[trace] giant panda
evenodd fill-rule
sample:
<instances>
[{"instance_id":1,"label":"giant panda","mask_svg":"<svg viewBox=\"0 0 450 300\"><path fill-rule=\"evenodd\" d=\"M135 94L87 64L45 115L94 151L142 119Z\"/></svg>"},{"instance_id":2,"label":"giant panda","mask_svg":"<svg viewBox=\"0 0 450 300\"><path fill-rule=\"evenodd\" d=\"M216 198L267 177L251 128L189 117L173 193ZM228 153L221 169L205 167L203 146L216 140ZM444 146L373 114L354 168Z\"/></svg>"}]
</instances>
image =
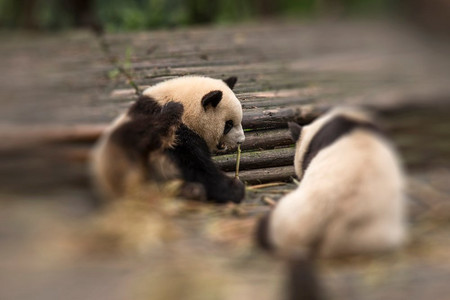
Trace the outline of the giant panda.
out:
<instances>
[{"instance_id":1,"label":"giant panda","mask_svg":"<svg viewBox=\"0 0 450 300\"><path fill-rule=\"evenodd\" d=\"M259 241L262 246L271 248L282 255L290 257L301 256L309 257L312 253L327 257L361 253L377 252L398 248L405 240L405 216L404 175L396 152L366 111L352 107L337 107L303 128L295 123L289 123L290 134L296 142L294 161L295 172L300 180L299 187L281 199L273 210L261 221L259 231Z\"/></svg>"},{"instance_id":2,"label":"giant panda","mask_svg":"<svg viewBox=\"0 0 450 300\"><path fill-rule=\"evenodd\" d=\"M256 232L257 243L263 248L289 261L289 299L320 299L313 263L315 257L334 257L361 254L377 253L392 250L402 245L406 235L405 212L404 175L396 153L369 113L354 107L337 107L329 111L308 125L303 127L295 123L288 123L291 135L296 144L294 163L295 172L300 180L298 188L282 198L270 212L259 221Z\"/></svg>"},{"instance_id":3,"label":"giant panda","mask_svg":"<svg viewBox=\"0 0 450 300\"><path fill-rule=\"evenodd\" d=\"M171 180L181 180L183 184L179 191L182 196L222 203L230 201L238 203L243 199L246 187L237 179L228 178L214 163L211 158L211 153L242 143L245 138L242 126L242 106L232 90L237 80L236 76L223 80L197 76L186 76L165 81L148 88L130 108L116 119L102 135L92 153L92 171L95 185L103 197L113 199L124 197L132 189L138 189L147 184L163 184Z\"/></svg>"}]
</instances>

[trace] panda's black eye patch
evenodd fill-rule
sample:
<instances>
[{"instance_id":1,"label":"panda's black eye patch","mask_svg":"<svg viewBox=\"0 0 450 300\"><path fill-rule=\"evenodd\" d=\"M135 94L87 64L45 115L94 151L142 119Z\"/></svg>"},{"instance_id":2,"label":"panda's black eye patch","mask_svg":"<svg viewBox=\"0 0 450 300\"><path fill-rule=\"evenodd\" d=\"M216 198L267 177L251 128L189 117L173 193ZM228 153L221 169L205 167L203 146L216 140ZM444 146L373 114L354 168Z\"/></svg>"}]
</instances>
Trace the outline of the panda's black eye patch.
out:
<instances>
[{"instance_id":1,"label":"panda's black eye patch","mask_svg":"<svg viewBox=\"0 0 450 300\"><path fill-rule=\"evenodd\" d=\"M232 120L229 120L225 122L224 132L224 136L226 134L233 128L234 124Z\"/></svg>"}]
</instances>

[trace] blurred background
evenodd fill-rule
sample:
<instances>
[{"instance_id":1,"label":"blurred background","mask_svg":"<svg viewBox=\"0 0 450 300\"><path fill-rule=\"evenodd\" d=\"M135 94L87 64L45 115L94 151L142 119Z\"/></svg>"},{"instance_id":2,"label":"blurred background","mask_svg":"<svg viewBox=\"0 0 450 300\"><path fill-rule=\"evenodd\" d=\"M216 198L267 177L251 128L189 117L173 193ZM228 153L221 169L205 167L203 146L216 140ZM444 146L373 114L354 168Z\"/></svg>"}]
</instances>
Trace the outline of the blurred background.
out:
<instances>
[{"instance_id":1,"label":"blurred background","mask_svg":"<svg viewBox=\"0 0 450 300\"><path fill-rule=\"evenodd\" d=\"M312 19L325 16L330 17L358 18L367 17L393 17L410 18L424 25L445 31L449 29L449 3L445 0L338 0L282 0L278 1L262 0L150 0L69 0L65 1L51 0L0 0L0 27L10 29L22 29L46 31L55 30L64 30L86 26L95 22L101 24L110 31L122 31L177 27L204 24L229 24L237 22L265 20L273 18L302 19Z\"/></svg>"},{"instance_id":2,"label":"blurred background","mask_svg":"<svg viewBox=\"0 0 450 300\"><path fill-rule=\"evenodd\" d=\"M340 104L359 104L373 109L401 154L407 174L411 233L409 242L402 251L377 257L319 261L320 277L330 299L446 299L450 293L450 125L450 0L185 0L0 0L0 299L157 299L280 299L284 289L285 265L255 249L252 237L255 223L261 215L269 210L267 199L276 201L297 186L293 183L293 146L286 128L286 121L308 123L325 108ZM249 144L243 145L240 177L249 184L246 199L240 206L218 206L174 200L162 193L138 203L128 201L101 208L90 184L89 153L101 133L116 116L125 110L136 97L134 88L143 89L164 80L191 74L222 78L234 75L239 78L235 91L244 108L244 126ZM231 152L214 157L218 165L232 177L235 165L235 154Z\"/></svg>"}]
</instances>

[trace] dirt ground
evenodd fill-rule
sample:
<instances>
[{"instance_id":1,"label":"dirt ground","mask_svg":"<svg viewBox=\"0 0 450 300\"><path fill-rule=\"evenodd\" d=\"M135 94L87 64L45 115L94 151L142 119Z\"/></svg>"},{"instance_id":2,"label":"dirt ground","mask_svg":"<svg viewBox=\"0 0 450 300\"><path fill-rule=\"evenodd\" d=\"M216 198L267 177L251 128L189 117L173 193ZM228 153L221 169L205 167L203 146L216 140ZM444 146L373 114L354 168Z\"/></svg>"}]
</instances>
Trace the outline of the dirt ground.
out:
<instances>
[{"instance_id":1,"label":"dirt ground","mask_svg":"<svg viewBox=\"0 0 450 300\"><path fill-rule=\"evenodd\" d=\"M239 206L217 206L172 200L167 203L159 203L165 208L161 215L131 207L132 216L127 215L125 207L120 207L121 213L107 213L101 217L89 207L89 203L79 203L80 194L56 194L50 197L29 199L11 198L1 203L0 213L2 250L0 257L0 278L2 299L234 299L247 299L252 296L261 299L279 299L283 289L285 270L283 263L256 250L252 242L254 223L263 212L270 208L261 201L262 195L276 199L296 185L286 185L248 192L247 200ZM411 228L408 246L397 253L371 258L357 257L345 260L321 260L318 268L321 279L331 299L427 299L431 297L446 299L450 275L450 217L448 203L445 207L442 200L448 201L450 172L446 169L411 175L410 180L412 194L410 201Z\"/></svg>"}]
</instances>

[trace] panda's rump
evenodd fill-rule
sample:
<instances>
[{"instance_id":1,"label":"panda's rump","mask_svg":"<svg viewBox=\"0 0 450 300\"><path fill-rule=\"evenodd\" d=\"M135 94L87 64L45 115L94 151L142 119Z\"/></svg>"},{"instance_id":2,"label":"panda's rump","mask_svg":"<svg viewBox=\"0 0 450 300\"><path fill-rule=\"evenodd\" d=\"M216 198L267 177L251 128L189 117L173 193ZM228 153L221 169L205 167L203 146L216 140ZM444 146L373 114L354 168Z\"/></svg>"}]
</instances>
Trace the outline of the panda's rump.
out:
<instances>
[{"instance_id":1,"label":"panda's rump","mask_svg":"<svg viewBox=\"0 0 450 300\"><path fill-rule=\"evenodd\" d=\"M334 211L324 232L323 243L321 252L324 256L386 250L396 247L403 239L404 226L402 216L403 201L402 197L403 191L402 175L395 154L387 143L376 135L362 131L357 131L343 138L334 145L322 151L311 164L309 171L305 175L305 183L309 183L309 185L321 183L322 191L327 191L329 195L324 198L334 202ZM321 181L317 180L321 175ZM320 199L310 199L314 201Z\"/></svg>"}]
</instances>

